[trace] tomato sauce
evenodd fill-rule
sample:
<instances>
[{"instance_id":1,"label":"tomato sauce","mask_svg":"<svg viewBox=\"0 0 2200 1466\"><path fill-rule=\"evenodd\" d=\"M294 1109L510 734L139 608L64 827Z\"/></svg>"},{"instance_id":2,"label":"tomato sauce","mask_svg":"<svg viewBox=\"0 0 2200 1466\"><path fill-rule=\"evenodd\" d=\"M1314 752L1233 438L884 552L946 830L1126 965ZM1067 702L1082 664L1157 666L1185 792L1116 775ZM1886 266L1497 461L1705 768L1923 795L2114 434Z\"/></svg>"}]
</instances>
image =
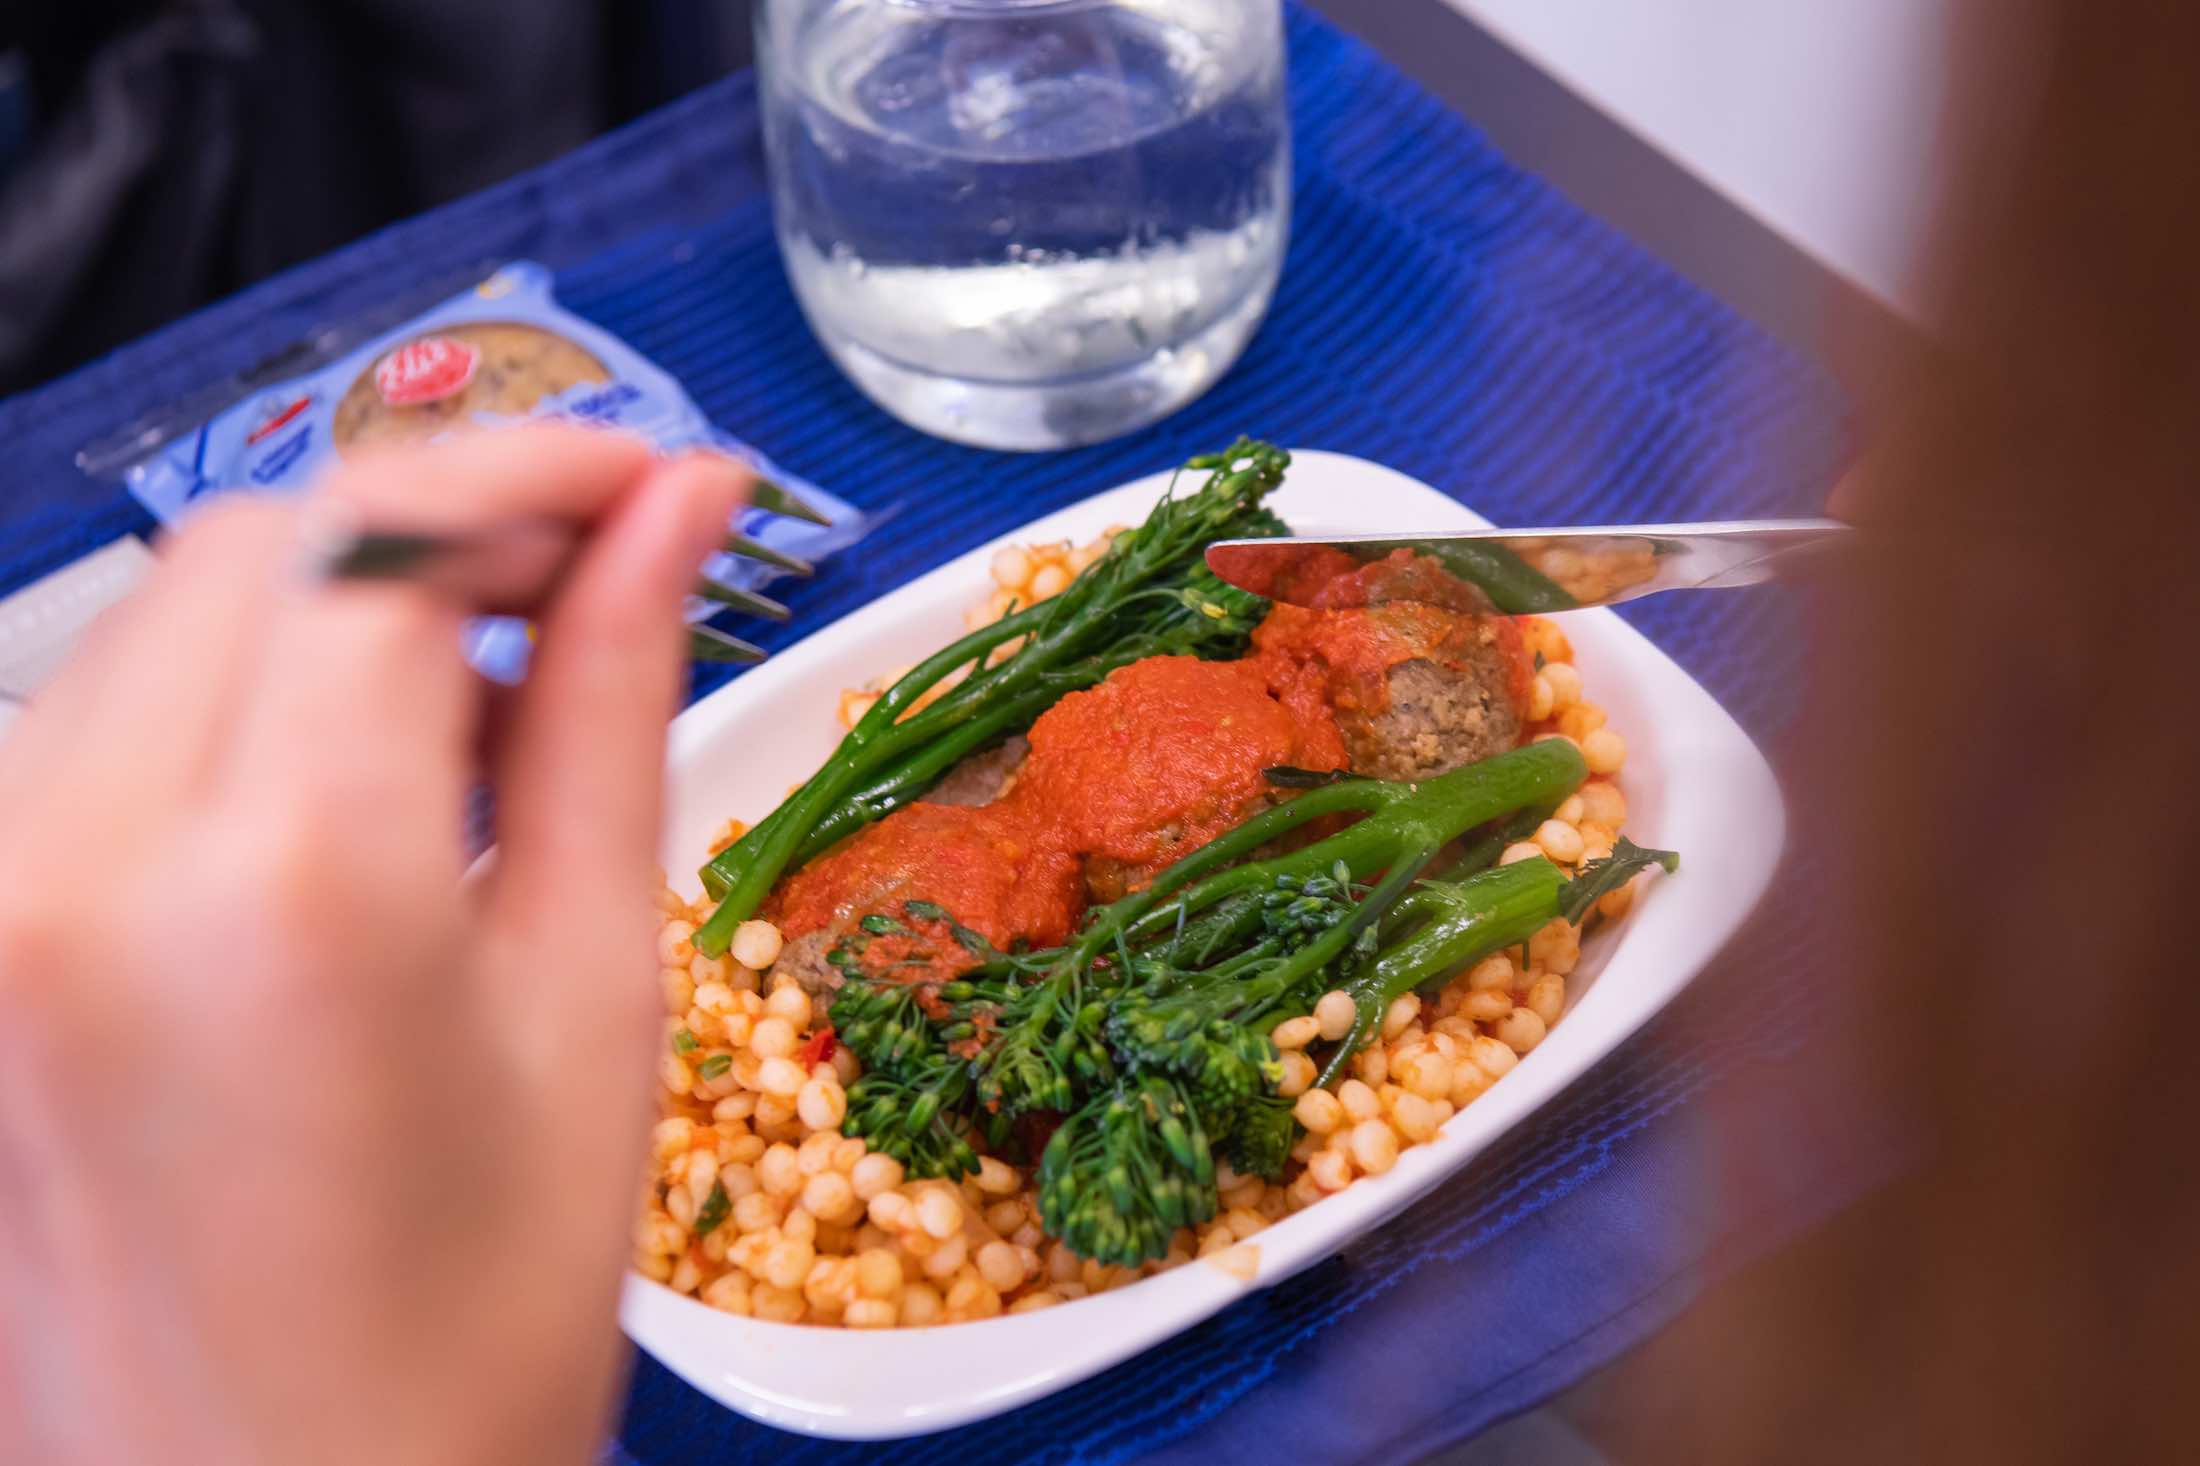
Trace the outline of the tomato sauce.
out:
<instances>
[{"instance_id":1,"label":"tomato sauce","mask_svg":"<svg viewBox=\"0 0 2200 1466\"><path fill-rule=\"evenodd\" d=\"M1383 558L1328 575L1306 599L1317 609L1339 610L1404 602L1415 602L1463 614L1487 614L1494 608L1486 594L1473 584L1459 578L1435 558L1399 548Z\"/></svg>"},{"instance_id":2,"label":"tomato sauce","mask_svg":"<svg viewBox=\"0 0 2200 1466\"><path fill-rule=\"evenodd\" d=\"M1525 724L1536 670L1534 658L1523 631L1521 618L1512 616L1491 616L1483 619L1483 625L1504 658L1507 677L1506 693Z\"/></svg>"},{"instance_id":3,"label":"tomato sauce","mask_svg":"<svg viewBox=\"0 0 2200 1466\"><path fill-rule=\"evenodd\" d=\"M1324 706L1348 722L1373 718L1389 706L1389 673L1402 663L1423 659L1460 671L1492 662L1503 670L1507 697L1524 710L1534 669L1516 620L1491 613L1489 600L1479 588L1455 575L1437 559L1401 548L1378 560L1362 563L1336 547L1314 545L1257 562L1269 582L1258 590L1305 604L1278 603L1255 634L1254 660L1263 667L1275 695L1302 721Z\"/></svg>"},{"instance_id":4,"label":"tomato sauce","mask_svg":"<svg viewBox=\"0 0 2200 1466\"><path fill-rule=\"evenodd\" d=\"M903 904L918 899L942 905L965 925L1004 949L1019 941L1049 946L1066 940L1084 906L1082 869L1077 853L1011 804L965 807L919 803L868 827L824 854L777 888L765 911L788 937L847 925L874 912L904 920ZM912 977L941 977L974 964L948 933L927 931L921 944L888 937L868 945L864 962L918 961L920 951L933 953L932 970L905 968Z\"/></svg>"},{"instance_id":5,"label":"tomato sauce","mask_svg":"<svg viewBox=\"0 0 2200 1466\"><path fill-rule=\"evenodd\" d=\"M1493 656L1504 671L1506 695L1520 708L1526 706L1534 669L1515 618L1500 616L1467 616L1422 602L1397 601L1356 610L1315 610L1279 604L1254 632L1254 658L1279 698L1296 707L1322 701L1341 718L1370 718L1389 707L1388 674L1402 663L1421 659L1463 671Z\"/></svg>"},{"instance_id":6,"label":"tomato sauce","mask_svg":"<svg viewBox=\"0 0 2200 1466\"><path fill-rule=\"evenodd\" d=\"M1313 544L1262 547L1258 554L1232 560L1231 580L1245 589L1273 600L1305 601L1331 582L1356 572L1360 563L1346 552L1334 546Z\"/></svg>"},{"instance_id":7,"label":"tomato sauce","mask_svg":"<svg viewBox=\"0 0 2200 1466\"><path fill-rule=\"evenodd\" d=\"M1487 614L1493 605L1482 589L1454 574L1437 559L1399 547L1380 559L1363 563L1336 546L1306 545L1264 549L1257 558L1249 556L1237 564L1233 578L1247 589L1270 598L1316 609L1342 610L1414 600L1460 613Z\"/></svg>"},{"instance_id":8,"label":"tomato sauce","mask_svg":"<svg viewBox=\"0 0 2200 1466\"><path fill-rule=\"evenodd\" d=\"M1110 887L1135 888L1174 860L1241 823L1272 793L1263 771L1281 765L1331 769L1345 766L1344 748L1329 708L1306 700L1286 703L1273 696L1263 670L1250 662L1206 662L1188 656L1153 657L1120 669L1097 687L1062 698L1031 729L1032 754L1011 796L1033 819L1051 822L1080 853L1110 865Z\"/></svg>"}]
</instances>

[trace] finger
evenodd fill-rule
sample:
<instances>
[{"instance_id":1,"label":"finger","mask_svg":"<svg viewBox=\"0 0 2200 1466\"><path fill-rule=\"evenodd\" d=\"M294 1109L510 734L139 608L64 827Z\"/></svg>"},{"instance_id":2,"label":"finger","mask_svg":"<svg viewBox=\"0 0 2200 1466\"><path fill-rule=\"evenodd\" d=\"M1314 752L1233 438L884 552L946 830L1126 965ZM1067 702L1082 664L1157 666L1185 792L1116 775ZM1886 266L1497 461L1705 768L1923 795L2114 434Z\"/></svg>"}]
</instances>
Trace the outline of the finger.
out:
<instances>
[{"instance_id":1,"label":"finger","mask_svg":"<svg viewBox=\"0 0 2200 1466\"><path fill-rule=\"evenodd\" d=\"M416 848L438 874L456 875L462 802L467 782L475 691L460 648L464 611L449 602L392 587L343 586L319 590L293 585L277 601L275 626L222 772L229 788L343 839L352 860L370 860L369 850L397 860ZM330 848L332 866L348 851Z\"/></svg>"},{"instance_id":2,"label":"finger","mask_svg":"<svg viewBox=\"0 0 2200 1466\"><path fill-rule=\"evenodd\" d=\"M536 655L497 764L500 858L492 920L514 933L583 926L628 932L625 916L642 904L661 818L665 726L677 704L684 671L681 603L701 560L711 551L747 485L746 474L719 460L693 459L665 467L645 481L609 519L583 552L542 619Z\"/></svg>"},{"instance_id":3,"label":"finger","mask_svg":"<svg viewBox=\"0 0 2200 1466\"><path fill-rule=\"evenodd\" d=\"M283 584L252 700L229 767L233 778L299 814L316 814L352 826L354 840L372 840L389 854L436 839L453 866L460 857L456 822L473 764L471 742L482 690L462 659L459 630L470 609L445 595L397 583L320 583L300 575ZM333 473L319 493L370 522L479 526L522 513L591 520L627 493L652 463L647 448L631 439L583 429L551 428L493 433L363 458Z\"/></svg>"},{"instance_id":4,"label":"finger","mask_svg":"<svg viewBox=\"0 0 2200 1466\"><path fill-rule=\"evenodd\" d=\"M563 424L543 424L464 436L432 443L362 453L329 478L323 493L358 511L368 523L399 528L457 528L485 526L511 516L534 515L588 522L604 513L649 470L654 460L648 445L630 435Z\"/></svg>"},{"instance_id":5,"label":"finger","mask_svg":"<svg viewBox=\"0 0 2200 1466\"><path fill-rule=\"evenodd\" d=\"M265 499L241 498L212 507L160 548L160 562L139 591L101 617L55 680L40 692L9 754L12 768L42 770L67 766L98 770L99 798L80 812L104 809L141 823L169 799L202 788L233 728L237 699L265 635L284 553L293 541L294 510ZM60 788L45 773L32 773L32 781L58 793Z\"/></svg>"}]
</instances>

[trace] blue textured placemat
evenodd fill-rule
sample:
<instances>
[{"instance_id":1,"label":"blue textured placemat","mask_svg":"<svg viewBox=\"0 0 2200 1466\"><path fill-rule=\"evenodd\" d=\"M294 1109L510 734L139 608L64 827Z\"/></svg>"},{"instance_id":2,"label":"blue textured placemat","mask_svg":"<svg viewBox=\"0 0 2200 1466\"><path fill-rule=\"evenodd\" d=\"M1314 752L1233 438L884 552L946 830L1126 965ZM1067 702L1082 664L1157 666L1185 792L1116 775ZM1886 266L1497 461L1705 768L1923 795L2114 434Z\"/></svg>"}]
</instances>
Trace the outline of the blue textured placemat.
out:
<instances>
[{"instance_id":1,"label":"blue textured placemat","mask_svg":"<svg viewBox=\"0 0 2200 1466\"><path fill-rule=\"evenodd\" d=\"M1481 136L1357 43L1300 10L1289 21L1298 178L1292 248L1274 312L1237 368L1208 396L1155 428L1107 445L1046 457L988 454L925 438L887 419L842 380L810 338L786 288L769 230L752 82L737 75L545 169L400 226L255 288L0 409L0 593L146 521L126 495L77 474L72 454L119 422L259 360L310 330L483 257L533 256L560 268L562 298L656 358L728 429L864 507L906 506L890 530L788 592L797 620L757 638L781 646L1001 530L1245 432L1375 458L1436 485L1501 522L1721 517L1814 510L1843 452L1842 407L1828 379L1495 152ZM1782 902L1673 1013L1473 1168L1384 1231L1336 1259L1075 1390L997 1420L892 1448L906 1460L1267 1460L1284 1441L1296 1461L1405 1461L1549 1396L1671 1316L1715 1258L1732 1257L1844 1200L1884 1159L1799 1102L1760 1119L1768 1160L1743 1209L1701 1176L1697 1119L1710 1088L1789 1049L1813 1021L1812 985L1791 971L1800 902ZM1793 614L1776 599L1739 596L1643 602L1629 614L1767 741L1794 715L1799 646ZM611 1459L657 1466L735 1459L835 1461L858 1451L773 1432L720 1410L644 1358ZM1752 978L1748 1003L1719 1003L1720 972Z\"/></svg>"}]
</instances>

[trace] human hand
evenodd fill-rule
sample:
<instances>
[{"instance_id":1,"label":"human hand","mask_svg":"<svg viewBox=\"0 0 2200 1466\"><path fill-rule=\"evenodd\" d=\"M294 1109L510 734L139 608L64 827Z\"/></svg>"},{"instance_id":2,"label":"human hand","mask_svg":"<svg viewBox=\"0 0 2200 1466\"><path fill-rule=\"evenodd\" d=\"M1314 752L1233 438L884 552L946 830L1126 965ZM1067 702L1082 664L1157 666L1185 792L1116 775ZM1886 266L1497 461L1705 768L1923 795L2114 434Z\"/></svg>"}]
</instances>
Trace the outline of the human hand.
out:
<instances>
[{"instance_id":1,"label":"human hand","mask_svg":"<svg viewBox=\"0 0 2200 1466\"><path fill-rule=\"evenodd\" d=\"M584 1459L604 1425L621 1355L613 1317L648 1127L658 1019L649 904L665 732L684 675L679 603L745 486L719 459L659 464L639 442L587 430L530 428L347 463L317 491L387 523L458 528L528 512L587 521L591 535L544 608L532 676L489 734L486 688L459 657L460 607L410 585L311 584L298 574L297 506L248 500L217 508L179 537L144 592L113 613L0 749L0 1409L0 1459L28 1461L383 1462ZM458 816L484 747L499 801L500 857L486 880L464 883Z\"/></svg>"}]
</instances>

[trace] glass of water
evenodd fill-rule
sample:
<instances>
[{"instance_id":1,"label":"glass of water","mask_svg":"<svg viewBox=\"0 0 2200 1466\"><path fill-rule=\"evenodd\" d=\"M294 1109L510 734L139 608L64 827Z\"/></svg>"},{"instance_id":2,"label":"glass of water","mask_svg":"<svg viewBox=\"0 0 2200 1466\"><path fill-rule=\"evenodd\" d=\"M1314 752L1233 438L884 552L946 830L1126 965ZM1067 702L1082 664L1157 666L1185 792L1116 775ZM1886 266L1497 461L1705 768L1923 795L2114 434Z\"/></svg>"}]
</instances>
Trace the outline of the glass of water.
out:
<instances>
[{"instance_id":1,"label":"glass of water","mask_svg":"<svg viewBox=\"0 0 2200 1466\"><path fill-rule=\"evenodd\" d=\"M942 437L993 448L1048 449L1098 441L1152 422L1204 391L1234 361L1265 313L1281 268L1289 224L1290 160L1280 0L760 0L756 26L778 237L795 293L822 345L853 381L897 418Z\"/></svg>"}]
</instances>

